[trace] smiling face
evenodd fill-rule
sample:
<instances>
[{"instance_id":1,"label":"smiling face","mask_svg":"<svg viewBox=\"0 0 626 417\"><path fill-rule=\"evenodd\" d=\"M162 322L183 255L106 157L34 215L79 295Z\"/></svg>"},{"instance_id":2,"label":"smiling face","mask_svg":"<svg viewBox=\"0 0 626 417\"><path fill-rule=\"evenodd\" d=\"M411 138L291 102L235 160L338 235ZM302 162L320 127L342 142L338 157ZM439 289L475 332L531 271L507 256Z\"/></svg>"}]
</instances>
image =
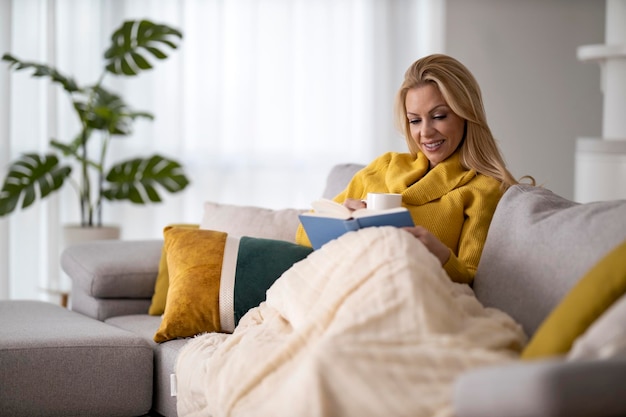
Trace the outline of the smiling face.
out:
<instances>
[{"instance_id":1,"label":"smiling face","mask_svg":"<svg viewBox=\"0 0 626 417\"><path fill-rule=\"evenodd\" d=\"M411 138L430 162L431 169L454 153L463 139L464 129L464 119L455 114L446 103L441 93L436 85L429 82L407 91L405 102L406 111L410 129Z\"/></svg>"}]
</instances>

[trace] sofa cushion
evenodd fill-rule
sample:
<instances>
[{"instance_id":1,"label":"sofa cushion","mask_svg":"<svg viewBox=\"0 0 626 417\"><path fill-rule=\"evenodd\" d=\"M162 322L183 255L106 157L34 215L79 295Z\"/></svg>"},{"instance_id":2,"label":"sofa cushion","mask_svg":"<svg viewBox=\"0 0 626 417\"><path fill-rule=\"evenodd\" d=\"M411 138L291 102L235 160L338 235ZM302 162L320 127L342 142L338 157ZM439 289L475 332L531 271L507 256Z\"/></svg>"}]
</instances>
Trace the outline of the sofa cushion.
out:
<instances>
[{"instance_id":1,"label":"sofa cushion","mask_svg":"<svg viewBox=\"0 0 626 417\"><path fill-rule=\"evenodd\" d=\"M474 289L477 297L485 306L498 308L508 313L521 324L528 335L533 335L541 323L578 281L603 257L626 238L626 201L622 200L580 204L561 197L544 188L525 185L516 185L508 189L498 205L492 221L474 281Z\"/></svg>"},{"instance_id":2,"label":"sofa cushion","mask_svg":"<svg viewBox=\"0 0 626 417\"><path fill-rule=\"evenodd\" d=\"M298 214L306 210L292 209L284 209L278 210L260 207L223 204L212 202L205 202L203 217L200 225L200 229L221 231L233 236L246 236L295 242L295 235L299 223Z\"/></svg>"},{"instance_id":3,"label":"sofa cushion","mask_svg":"<svg viewBox=\"0 0 626 417\"><path fill-rule=\"evenodd\" d=\"M522 359L534 359L564 354L568 352L576 339L585 332L590 325L599 317L618 299L626 292L626 240L593 267L573 288L542 323L522 353Z\"/></svg>"},{"instance_id":4,"label":"sofa cushion","mask_svg":"<svg viewBox=\"0 0 626 417\"><path fill-rule=\"evenodd\" d=\"M2 386L0 390L0 414L4 416L134 416L146 414L151 408L153 384L153 351L150 343L131 333L46 302L23 300L1 300L0 305L0 379Z\"/></svg>"},{"instance_id":5,"label":"sofa cushion","mask_svg":"<svg viewBox=\"0 0 626 417\"><path fill-rule=\"evenodd\" d=\"M610 357L626 357L626 293L618 300L587 329L587 331L576 340L567 355L567 360L604 359Z\"/></svg>"},{"instance_id":6,"label":"sofa cushion","mask_svg":"<svg viewBox=\"0 0 626 417\"><path fill-rule=\"evenodd\" d=\"M175 391L175 386L172 385L171 375L175 373L175 364L178 353L183 346L187 343L188 339L173 340L166 343L157 344L153 341L153 337L160 324L160 317L144 314L129 315L113 317L106 320L107 324L126 330L146 340L154 348L154 387L152 401L152 406L153 410L162 416L177 416L176 403L176 397L171 394ZM150 413L151 416L156 413Z\"/></svg>"},{"instance_id":7,"label":"sofa cushion","mask_svg":"<svg viewBox=\"0 0 626 417\"><path fill-rule=\"evenodd\" d=\"M308 256L313 249L280 240L265 239L248 237L233 237L221 232L208 230L170 227L164 233L168 268L170 272L170 288L168 292L163 320L153 339L158 343L177 338L192 336L204 332L232 332L238 321L249 309L258 305L264 300L266 291L281 274L296 262Z\"/></svg>"}]
</instances>

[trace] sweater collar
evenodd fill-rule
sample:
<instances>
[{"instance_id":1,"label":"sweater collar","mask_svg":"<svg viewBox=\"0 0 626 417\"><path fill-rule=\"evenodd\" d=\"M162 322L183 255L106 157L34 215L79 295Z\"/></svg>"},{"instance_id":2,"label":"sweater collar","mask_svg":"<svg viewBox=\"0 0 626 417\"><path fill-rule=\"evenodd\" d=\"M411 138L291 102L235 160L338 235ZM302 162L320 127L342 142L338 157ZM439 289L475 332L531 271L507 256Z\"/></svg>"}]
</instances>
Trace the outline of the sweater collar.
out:
<instances>
[{"instance_id":1,"label":"sweater collar","mask_svg":"<svg viewBox=\"0 0 626 417\"><path fill-rule=\"evenodd\" d=\"M406 161L411 166L395 166L391 167L388 178L389 187L391 192L402 192L404 202L410 205L420 205L440 198L452 190L467 183L476 176L476 171L462 168L459 149L452 155L429 171L429 162L423 153L419 152L413 161Z\"/></svg>"}]
</instances>

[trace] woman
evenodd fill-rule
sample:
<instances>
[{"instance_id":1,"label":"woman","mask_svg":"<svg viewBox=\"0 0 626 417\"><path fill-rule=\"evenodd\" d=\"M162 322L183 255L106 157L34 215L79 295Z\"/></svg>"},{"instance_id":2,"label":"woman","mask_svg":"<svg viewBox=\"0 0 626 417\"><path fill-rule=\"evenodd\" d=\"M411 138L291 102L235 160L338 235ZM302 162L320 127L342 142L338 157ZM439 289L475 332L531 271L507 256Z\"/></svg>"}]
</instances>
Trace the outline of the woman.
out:
<instances>
[{"instance_id":1,"label":"woman","mask_svg":"<svg viewBox=\"0 0 626 417\"><path fill-rule=\"evenodd\" d=\"M227 415L232 416L355 416L406 415L419 417L453 415L453 387L458 376L474 367L495 366L515 360L526 339L521 326L497 309L482 307L469 287L449 280L471 283L495 207L505 189L516 182L506 169L485 120L479 90L471 74L457 60L438 54L417 61L409 70L398 94L396 110L411 153L386 153L358 172L336 200L356 209L369 191L400 193L417 226L405 232L392 227L363 229L355 233L348 233L316 250L284 272L266 292L266 300L246 313L232 334L207 333L190 340L178 354L176 370L178 388L177 407L179 416ZM298 241L307 242L301 228Z\"/></svg>"},{"instance_id":2,"label":"woman","mask_svg":"<svg viewBox=\"0 0 626 417\"><path fill-rule=\"evenodd\" d=\"M456 282L472 283L493 214L504 191L517 182L508 170L487 122L479 86L470 71L456 59L442 54L435 54L420 59L409 67L396 97L395 106L396 121L407 142L409 153L389 152L379 157L354 176L347 188L334 199L352 209L362 208L368 192L402 193L403 205L408 208L417 226L406 229L424 244L439 260L451 279ZM308 238L300 225L296 239L298 243L308 245Z\"/></svg>"}]
</instances>

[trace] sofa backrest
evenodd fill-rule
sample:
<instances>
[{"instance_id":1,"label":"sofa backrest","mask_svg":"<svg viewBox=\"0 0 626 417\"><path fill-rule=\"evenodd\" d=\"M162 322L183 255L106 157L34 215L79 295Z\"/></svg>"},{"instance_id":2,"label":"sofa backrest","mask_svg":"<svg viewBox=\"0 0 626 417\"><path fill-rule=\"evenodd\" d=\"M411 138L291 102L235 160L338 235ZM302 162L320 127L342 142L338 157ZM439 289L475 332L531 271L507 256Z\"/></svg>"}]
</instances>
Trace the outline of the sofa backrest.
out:
<instances>
[{"instance_id":1,"label":"sofa backrest","mask_svg":"<svg viewBox=\"0 0 626 417\"><path fill-rule=\"evenodd\" d=\"M327 177L326 184L322 197L330 199L334 198L337 195L344 190L356 172L363 168L364 165L352 163L346 163L334 165Z\"/></svg>"},{"instance_id":2,"label":"sofa backrest","mask_svg":"<svg viewBox=\"0 0 626 417\"><path fill-rule=\"evenodd\" d=\"M580 204L561 197L544 188L525 185L516 185L507 190L496 209L474 281L474 290L478 299L486 306L497 308L506 312L521 324L528 335L532 335L541 323L585 273L613 248L626 239L626 200L621 200Z\"/></svg>"}]
</instances>

